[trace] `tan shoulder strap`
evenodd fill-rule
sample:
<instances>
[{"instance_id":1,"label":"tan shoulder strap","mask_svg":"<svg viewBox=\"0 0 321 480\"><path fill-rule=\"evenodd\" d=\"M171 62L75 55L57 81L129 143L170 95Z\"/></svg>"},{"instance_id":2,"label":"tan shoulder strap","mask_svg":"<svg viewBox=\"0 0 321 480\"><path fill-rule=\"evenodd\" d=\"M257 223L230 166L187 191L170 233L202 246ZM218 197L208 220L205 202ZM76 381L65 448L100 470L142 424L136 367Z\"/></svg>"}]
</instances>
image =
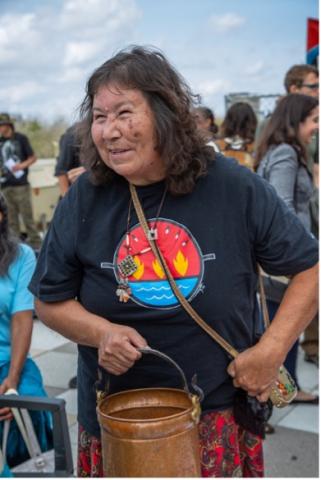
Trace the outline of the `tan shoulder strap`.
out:
<instances>
[{"instance_id":1,"label":"tan shoulder strap","mask_svg":"<svg viewBox=\"0 0 321 480\"><path fill-rule=\"evenodd\" d=\"M149 227L143 211L134 185L130 184L130 190L135 210L146 237L156 258L166 274L168 280L175 295L187 313L198 323L201 328L207 332L232 358L236 358L239 352L235 349L222 337L203 320L193 308L182 294L178 287L156 242L151 237L149 234Z\"/></svg>"}]
</instances>

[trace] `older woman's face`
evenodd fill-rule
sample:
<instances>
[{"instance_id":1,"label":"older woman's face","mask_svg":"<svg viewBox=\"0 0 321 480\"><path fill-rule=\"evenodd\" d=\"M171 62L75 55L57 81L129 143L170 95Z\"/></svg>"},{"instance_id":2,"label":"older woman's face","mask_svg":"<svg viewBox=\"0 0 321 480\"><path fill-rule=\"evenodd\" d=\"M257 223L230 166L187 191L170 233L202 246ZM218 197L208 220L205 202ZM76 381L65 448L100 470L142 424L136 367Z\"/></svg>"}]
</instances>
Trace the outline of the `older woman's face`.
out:
<instances>
[{"instance_id":1,"label":"older woman's face","mask_svg":"<svg viewBox=\"0 0 321 480\"><path fill-rule=\"evenodd\" d=\"M132 89L124 89L111 84L100 88L94 98L93 107L92 138L103 162L118 174L124 176L128 181L137 185L146 185L163 179L165 175L165 169L161 158L156 149L155 129L154 115L147 101L140 90Z\"/></svg>"}]
</instances>

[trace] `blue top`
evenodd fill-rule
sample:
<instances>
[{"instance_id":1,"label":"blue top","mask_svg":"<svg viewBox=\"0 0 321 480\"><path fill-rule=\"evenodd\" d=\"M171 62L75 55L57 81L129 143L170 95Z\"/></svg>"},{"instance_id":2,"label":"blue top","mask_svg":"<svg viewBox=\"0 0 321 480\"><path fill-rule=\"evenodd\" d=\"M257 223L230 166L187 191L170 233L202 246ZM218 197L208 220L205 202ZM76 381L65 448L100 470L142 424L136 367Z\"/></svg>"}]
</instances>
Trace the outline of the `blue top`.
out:
<instances>
[{"instance_id":1,"label":"blue top","mask_svg":"<svg viewBox=\"0 0 321 480\"><path fill-rule=\"evenodd\" d=\"M11 321L12 315L20 311L31 310L34 308L34 301L33 296L27 288L35 268L36 260L33 250L25 244L21 244L16 258L10 266L6 276L0 276L0 365L10 360L11 352Z\"/></svg>"}]
</instances>

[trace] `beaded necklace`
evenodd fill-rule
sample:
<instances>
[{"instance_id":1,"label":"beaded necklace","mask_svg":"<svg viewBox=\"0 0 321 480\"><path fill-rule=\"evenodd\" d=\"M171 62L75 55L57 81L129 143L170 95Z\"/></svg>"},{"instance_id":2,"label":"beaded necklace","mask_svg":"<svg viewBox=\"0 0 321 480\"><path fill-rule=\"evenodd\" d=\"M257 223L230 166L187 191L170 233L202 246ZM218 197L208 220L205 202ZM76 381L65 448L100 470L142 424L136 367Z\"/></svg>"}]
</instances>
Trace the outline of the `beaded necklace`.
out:
<instances>
[{"instance_id":1,"label":"beaded necklace","mask_svg":"<svg viewBox=\"0 0 321 480\"><path fill-rule=\"evenodd\" d=\"M150 251L151 247L149 246L141 250L134 253L129 251L132 250L130 243L130 232L129 234L132 205L132 198L130 198L127 219L127 224L125 242L125 247L127 251L126 257L117 264L118 270L120 275L120 279L117 287L116 294L118 297L120 302L126 302L130 299L131 290L128 284L128 278L137 271L138 267L134 259L135 256L142 255ZM157 224L165 199L167 191L167 187L165 187L160 203L158 207L155 219L152 226L149 228L148 235L148 239L157 240L158 238Z\"/></svg>"}]
</instances>

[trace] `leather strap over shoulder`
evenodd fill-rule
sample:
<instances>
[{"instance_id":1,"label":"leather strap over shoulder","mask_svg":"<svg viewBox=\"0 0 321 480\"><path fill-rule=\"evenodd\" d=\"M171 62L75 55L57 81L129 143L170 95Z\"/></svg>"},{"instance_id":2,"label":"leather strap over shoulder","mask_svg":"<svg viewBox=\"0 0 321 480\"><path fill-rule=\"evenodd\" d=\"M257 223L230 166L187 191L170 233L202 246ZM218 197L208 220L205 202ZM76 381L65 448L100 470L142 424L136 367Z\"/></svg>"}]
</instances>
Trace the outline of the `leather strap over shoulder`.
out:
<instances>
[{"instance_id":1,"label":"leather strap over shoulder","mask_svg":"<svg viewBox=\"0 0 321 480\"><path fill-rule=\"evenodd\" d=\"M166 275L172 289L175 295L185 310L201 328L217 342L232 358L236 358L238 351L233 347L220 335L203 320L189 303L180 291L171 273L162 253L159 248L155 240L151 239L149 233L149 227L134 185L129 184L130 191L137 216L141 225L152 250L156 258L163 269Z\"/></svg>"}]
</instances>

